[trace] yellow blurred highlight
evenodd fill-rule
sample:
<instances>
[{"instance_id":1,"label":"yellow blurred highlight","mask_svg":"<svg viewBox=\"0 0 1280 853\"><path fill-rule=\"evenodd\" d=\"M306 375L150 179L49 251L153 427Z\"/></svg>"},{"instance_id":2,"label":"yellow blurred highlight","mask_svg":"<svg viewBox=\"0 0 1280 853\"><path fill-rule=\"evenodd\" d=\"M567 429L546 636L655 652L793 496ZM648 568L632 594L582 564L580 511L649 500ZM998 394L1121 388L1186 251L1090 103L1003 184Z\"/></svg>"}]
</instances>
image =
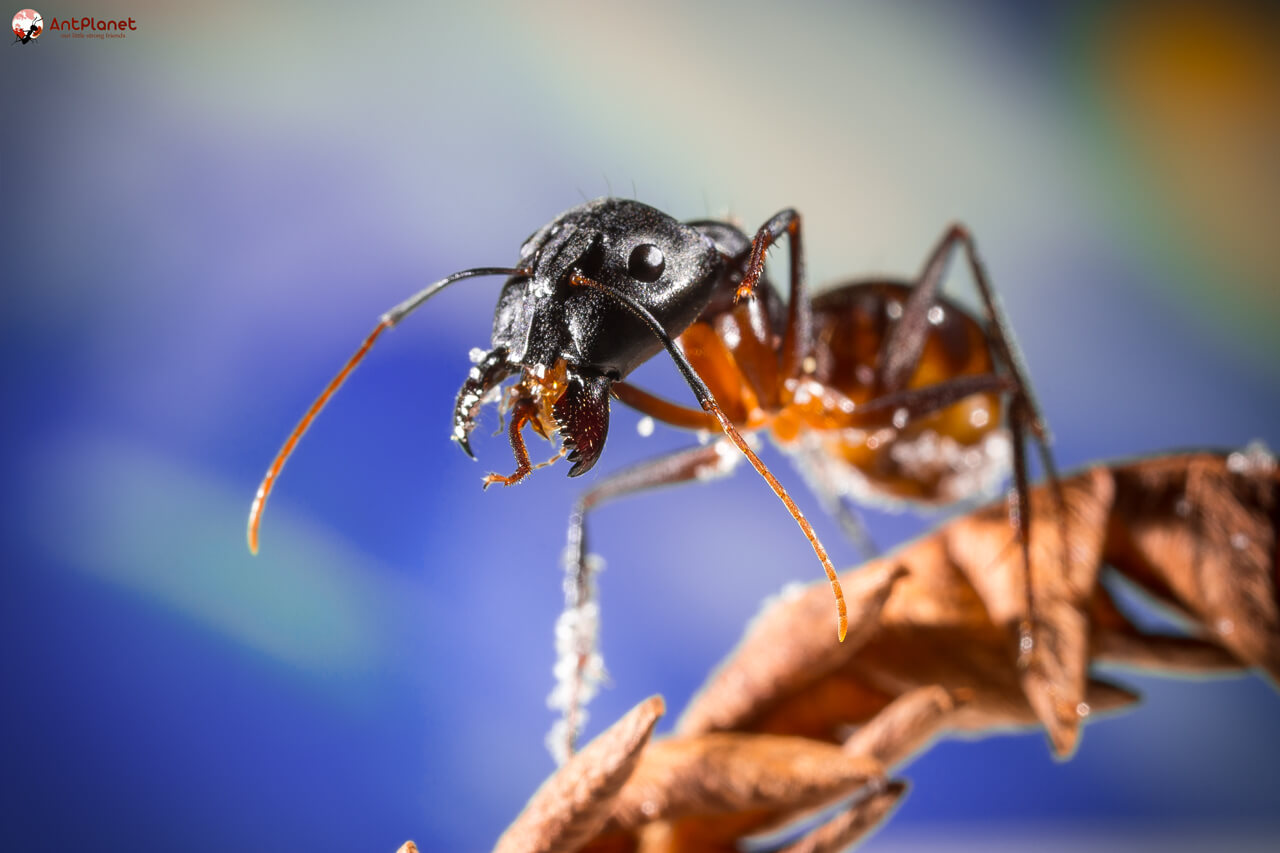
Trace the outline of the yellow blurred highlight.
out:
<instances>
[{"instance_id":1,"label":"yellow blurred highlight","mask_svg":"<svg viewBox=\"0 0 1280 853\"><path fill-rule=\"evenodd\" d=\"M1262 5L1147 2L1118 5L1095 24L1103 97L1111 99L1113 114L1130 136L1149 181L1158 191L1177 230L1234 280L1249 289L1249 299L1280 303L1280 244L1275 231L1280 218L1280 52L1276 38L1280 18ZM1217 290L1228 282L1204 282L1205 290Z\"/></svg>"}]
</instances>

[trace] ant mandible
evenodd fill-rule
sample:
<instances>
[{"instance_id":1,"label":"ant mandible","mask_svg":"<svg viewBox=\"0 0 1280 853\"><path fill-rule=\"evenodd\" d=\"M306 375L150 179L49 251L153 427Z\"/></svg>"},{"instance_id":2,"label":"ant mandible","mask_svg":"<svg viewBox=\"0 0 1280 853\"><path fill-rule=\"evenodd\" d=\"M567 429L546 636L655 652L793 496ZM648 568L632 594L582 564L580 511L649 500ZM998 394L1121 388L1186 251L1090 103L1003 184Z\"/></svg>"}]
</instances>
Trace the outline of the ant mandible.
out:
<instances>
[{"instance_id":1,"label":"ant mandible","mask_svg":"<svg viewBox=\"0 0 1280 853\"><path fill-rule=\"evenodd\" d=\"M1046 429L1006 322L968 231L959 225L947 229L915 282L885 280L848 282L813 299L806 289L800 215L790 208L777 213L751 237L731 223L707 220L684 223L640 202L605 197L572 208L523 242L517 267L466 269L435 283L389 311L303 416L266 473L249 513L248 546L256 554L262 509L286 460L311 422L381 335L444 288L464 277L508 275L496 307L491 348L476 360L455 402L452 439L470 456L469 436L481 405L503 397L502 382L517 377L501 401L517 466L511 475L488 474L484 485L518 483L534 471L522 436L525 425L550 441L557 432L573 478L590 470L600 457L607 436L611 396L658 421L684 428L723 433L768 483L798 523L824 567L838 604L840 641L848 630L845 605L834 567L808 520L740 433L766 430L795 458L822 500L858 539L858 529L840 499L868 495L918 503L946 503L972 495L1003 472L1001 449L1012 443L1013 473L1009 514L1023 551L1027 619L1020 627L1019 652L1030 653L1034 614L1029 565L1026 439L1033 437L1048 475L1057 484ZM579 499L570 518L569 552L581 579L587 571L586 516L593 507L626 494L725 473L737 458L722 438L605 477ZM624 381L635 368L665 348L702 406L700 410L672 403ZM983 324L941 296L940 287L950 258L962 248L981 297ZM766 254L785 234L790 246L789 299L784 306L763 275ZM1008 396L1008 440L1000 429L1002 397Z\"/></svg>"}]
</instances>

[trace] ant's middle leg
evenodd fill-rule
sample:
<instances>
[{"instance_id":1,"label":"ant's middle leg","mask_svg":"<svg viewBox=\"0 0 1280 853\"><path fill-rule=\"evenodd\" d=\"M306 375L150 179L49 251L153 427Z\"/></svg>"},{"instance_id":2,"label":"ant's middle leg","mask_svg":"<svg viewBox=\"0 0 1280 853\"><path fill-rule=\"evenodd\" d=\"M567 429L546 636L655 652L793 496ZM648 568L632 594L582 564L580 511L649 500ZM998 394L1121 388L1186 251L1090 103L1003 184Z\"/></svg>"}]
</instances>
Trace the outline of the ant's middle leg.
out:
<instances>
[{"instance_id":1,"label":"ant's middle leg","mask_svg":"<svg viewBox=\"0 0 1280 853\"><path fill-rule=\"evenodd\" d=\"M557 646L560 657L556 669L559 683L551 704L561 709L564 716L553 732L552 752L565 756L572 754L583 717L582 706L589 698L589 671L596 663L595 653L594 618L587 617L583 610L592 604L592 560L587 547L586 521L588 512L606 501L658 487L728 475L742 458L728 441L722 439L708 445L691 448L620 471L602 480L580 497L570 516L566 554L566 614L573 614L564 631L557 627Z\"/></svg>"}]
</instances>

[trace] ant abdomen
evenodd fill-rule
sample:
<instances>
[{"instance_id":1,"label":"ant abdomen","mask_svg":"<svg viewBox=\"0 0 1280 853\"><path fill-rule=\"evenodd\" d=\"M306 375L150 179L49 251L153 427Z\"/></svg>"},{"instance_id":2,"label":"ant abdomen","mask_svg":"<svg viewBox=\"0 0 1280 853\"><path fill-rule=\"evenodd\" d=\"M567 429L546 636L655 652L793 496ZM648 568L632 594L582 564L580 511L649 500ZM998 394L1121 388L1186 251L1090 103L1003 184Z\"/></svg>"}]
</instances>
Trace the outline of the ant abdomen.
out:
<instances>
[{"instance_id":1,"label":"ant abdomen","mask_svg":"<svg viewBox=\"0 0 1280 853\"><path fill-rule=\"evenodd\" d=\"M900 500L929 504L945 504L996 488L1008 467L1009 445L1001 425L1001 400L998 392L976 393L930 413L909 417L907 411L879 408L860 416L859 408L892 392L926 388L961 377L989 375L996 369L988 336L980 323L949 300L940 297L927 313L928 325L917 364L901 388L885 389L878 369L888 333L901 318L913 288L909 284L887 281L858 281L838 287L813 299L814 348L805 376L793 394L793 404L779 413L774 431L782 441L801 434L835 465L847 466L852 476L836 477L846 494L862 500ZM814 409L808 396L817 396L819 388L826 392L822 405L825 430L803 430L797 422ZM806 396L805 380L814 384Z\"/></svg>"}]
</instances>

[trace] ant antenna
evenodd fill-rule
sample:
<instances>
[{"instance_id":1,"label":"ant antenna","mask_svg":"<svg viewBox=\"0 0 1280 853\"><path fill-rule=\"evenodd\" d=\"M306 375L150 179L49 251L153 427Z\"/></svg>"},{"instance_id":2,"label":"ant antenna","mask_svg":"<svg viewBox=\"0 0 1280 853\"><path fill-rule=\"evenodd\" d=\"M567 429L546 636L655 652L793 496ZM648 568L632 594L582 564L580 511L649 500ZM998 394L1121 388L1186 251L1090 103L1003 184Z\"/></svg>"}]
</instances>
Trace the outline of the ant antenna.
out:
<instances>
[{"instance_id":1,"label":"ant antenna","mask_svg":"<svg viewBox=\"0 0 1280 853\"><path fill-rule=\"evenodd\" d=\"M838 639L843 643L848 629L847 609L839 579L828 555L809 522L780 483L752 450L721 409L707 386L657 320L644 307L622 292L608 287L575 271L570 278L571 285L589 287L604 293L639 318L660 341L667 350L704 409L715 417L723 430L782 501L805 535L822 564L836 599L838 614Z\"/></svg>"},{"instance_id":2,"label":"ant antenna","mask_svg":"<svg viewBox=\"0 0 1280 853\"><path fill-rule=\"evenodd\" d=\"M378 324L354 354L315 400L286 440L264 476L251 506L248 520L247 535L249 551L256 555L258 551L258 532L265 504L283 467L303 435L330 398L334 395L357 365L362 361L380 335L397 324L438 292L454 282L465 278L488 275L518 276L530 274L528 269L485 267L458 272L432 284L382 315Z\"/></svg>"}]
</instances>

